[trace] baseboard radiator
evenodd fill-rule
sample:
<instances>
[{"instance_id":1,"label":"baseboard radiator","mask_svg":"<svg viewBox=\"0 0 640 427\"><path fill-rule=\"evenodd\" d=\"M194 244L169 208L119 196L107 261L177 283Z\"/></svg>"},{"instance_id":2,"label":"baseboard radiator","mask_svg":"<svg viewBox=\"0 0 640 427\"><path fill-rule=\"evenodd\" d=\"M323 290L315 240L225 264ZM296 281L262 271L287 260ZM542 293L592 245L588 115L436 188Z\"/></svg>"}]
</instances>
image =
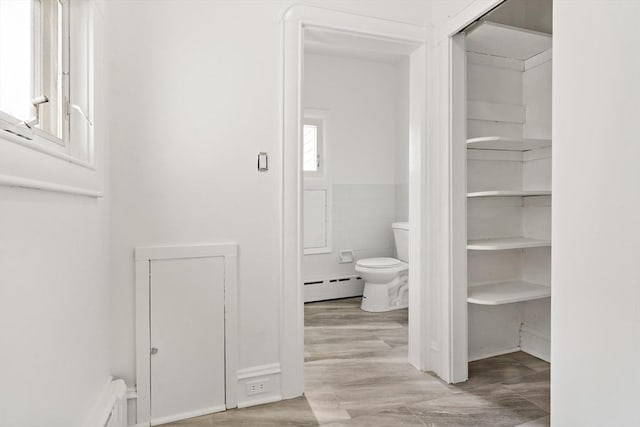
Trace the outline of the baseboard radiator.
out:
<instances>
[{"instance_id":1,"label":"baseboard radiator","mask_svg":"<svg viewBox=\"0 0 640 427\"><path fill-rule=\"evenodd\" d=\"M361 296L363 292L364 282L358 275L346 275L345 276L305 281L304 284L304 302L310 302L358 296Z\"/></svg>"},{"instance_id":2,"label":"baseboard radiator","mask_svg":"<svg viewBox=\"0 0 640 427\"><path fill-rule=\"evenodd\" d=\"M97 407L87 427L127 427L127 389L124 380L115 380L110 382Z\"/></svg>"}]
</instances>

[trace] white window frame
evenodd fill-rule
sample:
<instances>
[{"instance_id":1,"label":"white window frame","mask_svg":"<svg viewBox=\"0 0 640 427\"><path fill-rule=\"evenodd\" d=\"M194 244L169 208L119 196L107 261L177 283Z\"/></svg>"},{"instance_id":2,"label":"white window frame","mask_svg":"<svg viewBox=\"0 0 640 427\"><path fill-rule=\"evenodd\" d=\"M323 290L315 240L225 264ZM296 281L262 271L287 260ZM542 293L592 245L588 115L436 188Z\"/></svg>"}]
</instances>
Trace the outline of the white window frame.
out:
<instances>
[{"instance_id":1,"label":"white window frame","mask_svg":"<svg viewBox=\"0 0 640 427\"><path fill-rule=\"evenodd\" d=\"M325 131L324 133L325 123L323 118L317 118L305 117L303 123L304 126L315 126L317 130L316 137L316 149L317 157L316 161L317 167L316 171L312 171L304 170L305 178L310 177L321 177L325 174L323 173L325 160L324 153L324 147Z\"/></svg>"},{"instance_id":2,"label":"white window frame","mask_svg":"<svg viewBox=\"0 0 640 427\"><path fill-rule=\"evenodd\" d=\"M332 236L333 232L332 227L332 187L329 178L328 152L327 135L327 123L329 120L329 111L324 109L316 108L304 109L303 118L303 125L310 124L318 126L317 152L319 157L319 166L317 171L303 171L304 179L304 190L322 190L326 191L326 246L317 248L303 248L303 255L312 255L327 254L332 252ZM303 166L299 169L303 170Z\"/></svg>"},{"instance_id":3,"label":"white window frame","mask_svg":"<svg viewBox=\"0 0 640 427\"><path fill-rule=\"evenodd\" d=\"M69 0L55 0L62 6L61 47L62 74L58 83L60 89L56 99L52 99L48 102L60 101L58 114L61 121L61 138L34 126L30 128L24 125L22 120L12 116L0 110L0 129L7 131L46 149L63 152L69 143L69 116L68 105L70 94L69 75L70 71L69 54L70 45ZM42 40L43 36L42 28L43 22L43 15L42 0L30 0L33 6L32 21L32 46L31 50L32 66L32 99L44 94L43 83L43 74L42 70L44 53ZM41 113L34 108L33 113L41 117Z\"/></svg>"},{"instance_id":4,"label":"white window frame","mask_svg":"<svg viewBox=\"0 0 640 427\"><path fill-rule=\"evenodd\" d=\"M67 64L63 80L68 97L62 101L63 118L67 118L68 129L61 140L42 131L28 128L20 120L0 112L0 186L21 187L93 197L101 197L101 151L96 143L94 124L94 115L95 71L104 68L94 63L100 59L94 52L96 32L97 3L93 0L62 0L68 33L65 37L68 49L63 47L63 63Z\"/></svg>"}]
</instances>

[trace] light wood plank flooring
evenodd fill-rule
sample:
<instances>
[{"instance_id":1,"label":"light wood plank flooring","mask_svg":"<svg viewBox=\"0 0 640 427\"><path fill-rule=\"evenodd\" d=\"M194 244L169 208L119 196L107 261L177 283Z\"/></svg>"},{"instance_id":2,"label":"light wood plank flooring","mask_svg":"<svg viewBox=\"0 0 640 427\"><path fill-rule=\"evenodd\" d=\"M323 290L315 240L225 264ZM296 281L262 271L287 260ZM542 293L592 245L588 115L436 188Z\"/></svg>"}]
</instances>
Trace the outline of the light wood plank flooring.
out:
<instances>
[{"instance_id":1,"label":"light wood plank flooring","mask_svg":"<svg viewBox=\"0 0 640 427\"><path fill-rule=\"evenodd\" d=\"M305 308L305 397L272 404L230 411L192 419L167 425L176 427L243 426L493 426L549 426L549 364L522 352L513 353L470 363L470 381L456 386L447 385L431 374L419 372L407 363L407 310L401 310L384 313L367 313L359 310L360 298L306 304Z\"/></svg>"}]
</instances>

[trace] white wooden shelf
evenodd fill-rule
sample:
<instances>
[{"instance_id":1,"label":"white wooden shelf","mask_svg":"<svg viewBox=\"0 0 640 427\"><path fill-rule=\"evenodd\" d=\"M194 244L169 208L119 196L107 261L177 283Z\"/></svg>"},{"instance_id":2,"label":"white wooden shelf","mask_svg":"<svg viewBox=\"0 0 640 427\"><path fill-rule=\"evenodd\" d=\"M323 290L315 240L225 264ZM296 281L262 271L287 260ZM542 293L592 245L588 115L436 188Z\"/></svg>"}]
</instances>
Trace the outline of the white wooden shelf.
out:
<instances>
[{"instance_id":1,"label":"white wooden shelf","mask_svg":"<svg viewBox=\"0 0 640 427\"><path fill-rule=\"evenodd\" d=\"M527 151L535 149L545 148L551 146L551 139L513 138L496 136L487 136L467 139L467 149L491 150L514 151Z\"/></svg>"},{"instance_id":2,"label":"white wooden shelf","mask_svg":"<svg viewBox=\"0 0 640 427\"><path fill-rule=\"evenodd\" d=\"M467 303L483 305L497 305L513 303L538 299L547 298L551 296L551 287L522 281L513 281L509 282L495 283L477 285L469 285L468 290Z\"/></svg>"},{"instance_id":3,"label":"white wooden shelf","mask_svg":"<svg viewBox=\"0 0 640 427\"><path fill-rule=\"evenodd\" d=\"M472 250L495 251L500 250L519 249L551 246L551 241L549 240L535 239L523 237L510 237L508 238L487 239L473 240L469 240L467 244L467 249Z\"/></svg>"},{"instance_id":4,"label":"white wooden shelf","mask_svg":"<svg viewBox=\"0 0 640 427\"><path fill-rule=\"evenodd\" d=\"M518 59L524 61L545 51L552 47L552 38L551 34L534 31L486 21L481 21L467 33L466 46L466 50L473 52L495 56Z\"/></svg>"},{"instance_id":5,"label":"white wooden shelf","mask_svg":"<svg viewBox=\"0 0 640 427\"><path fill-rule=\"evenodd\" d=\"M467 194L467 197L471 198L486 197L510 197L517 196L521 197L538 196L544 196L551 195L551 190L492 190L488 191L472 192Z\"/></svg>"}]
</instances>

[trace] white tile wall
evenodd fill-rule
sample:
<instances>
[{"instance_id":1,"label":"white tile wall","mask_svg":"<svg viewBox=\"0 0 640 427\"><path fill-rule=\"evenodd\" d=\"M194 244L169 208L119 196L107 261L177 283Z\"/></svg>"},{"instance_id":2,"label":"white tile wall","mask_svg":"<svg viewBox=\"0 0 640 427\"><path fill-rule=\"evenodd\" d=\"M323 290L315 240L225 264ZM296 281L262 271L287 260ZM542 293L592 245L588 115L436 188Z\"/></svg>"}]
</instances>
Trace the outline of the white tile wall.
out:
<instances>
[{"instance_id":1,"label":"white tile wall","mask_svg":"<svg viewBox=\"0 0 640 427\"><path fill-rule=\"evenodd\" d=\"M391 184L334 184L333 189L333 209L332 216L333 250L331 254L309 255L305 256L303 262L303 272L305 280L355 273L355 264L338 264L338 251L342 249L353 249L357 259L381 256L394 256L394 244L391 224L396 220L395 185Z\"/></svg>"}]
</instances>

